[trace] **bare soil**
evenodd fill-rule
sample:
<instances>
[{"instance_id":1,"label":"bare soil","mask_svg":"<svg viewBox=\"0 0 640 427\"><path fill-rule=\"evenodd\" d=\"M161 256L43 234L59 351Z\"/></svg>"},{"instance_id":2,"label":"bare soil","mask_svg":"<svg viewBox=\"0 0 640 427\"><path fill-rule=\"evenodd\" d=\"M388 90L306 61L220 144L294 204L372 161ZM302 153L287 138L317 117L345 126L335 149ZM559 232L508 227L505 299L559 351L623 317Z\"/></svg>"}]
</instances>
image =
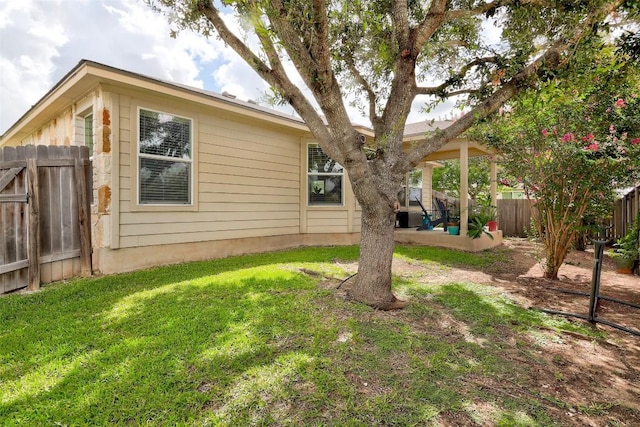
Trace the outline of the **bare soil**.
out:
<instances>
[{"instance_id":1,"label":"bare soil","mask_svg":"<svg viewBox=\"0 0 640 427\"><path fill-rule=\"evenodd\" d=\"M590 426L640 426L640 337L600 323L590 326L607 332L607 340L594 340L582 335L565 333L560 337L551 332L548 340L538 340L539 356L547 362L539 364L528 379L532 389L566 403L567 409L555 407L553 417L563 425ZM493 271L473 271L455 268L446 272L447 281L456 280L487 284L504 290L514 301L527 308L534 307L588 316L589 297L560 291L572 291L590 294L595 261L593 250L571 252L559 272L559 281L543 279L542 248L525 239L506 239L503 249L508 256L508 262ZM620 325L625 328L640 331L640 300L640 276L616 273L613 261L605 255L600 280L600 295L634 304L636 307L599 299L597 318ZM526 391L513 387L510 391L507 384L506 391L519 395ZM505 383L488 386L505 391ZM588 323L584 320L569 316L573 321Z\"/></svg>"},{"instance_id":2,"label":"bare soil","mask_svg":"<svg viewBox=\"0 0 640 427\"><path fill-rule=\"evenodd\" d=\"M606 339L595 339L578 333L543 330L540 336L528 337L506 328L501 333L501 342L504 346L503 357L525 367L513 381L497 380L490 378L474 378L469 381L495 395L505 398L532 399L545 402L545 411L557 424L565 426L640 426L640 337L600 323L591 324L581 318L565 317L573 322L581 323L606 332ZM436 269L424 274L424 265L394 260L394 273L401 276L406 275L425 283L471 282L488 285L499 289L517 304L527 308L539 308L588 315L589 297L563 292L559 289L590 294L594 257L593 250L571 252L559 272L559 281L543 279L542 248L525 239L506 239L500 250L506 255L507 261L484 270L462 267ZM605 256L600 283L600 295L625 301L640 307L640 276L616 273L612 260ZM640 330L640 309L600 299L596 317L629 329ZM452 339L451 332L467 337L466 325L450 317L433 320L436 324L424 325L426 333L442 333L442 339ZM438 421L441 426L469 426L490 425L469 417L466 413L451 411L441 414ZM492 419L489 412L496 410L484 401L474 402L474 411L484 420ZM522 351L523 342L533 351L527 354Z\"/></svg>"},{"instance_id":3,"label":"bare soil","mask_svg":"<svg viewBox=\"0 0 640 427\"><path fill-rule=\"evenodd\" d=\"M538 356L547 362L538 363L527 380L531 387L528 391L509 384L487 384L488 388L520 396L534 390L566 404L566 408L551 405L554 419L563 425L592 426L620 425L640 426L640 337L597 322L591 327L607 331L607 339L595 341L579 334L565 334L559 337L550 331L548 340L542 339L536 343L539 347ZM442 279L434 276L434 280L456 280L487 284L504 290L514 301L527 308L534 307L588 316L589 297L559 291L559 289L590 294L594 263L593 251L571 251L560 270L558 281L546 280L543 276L541 248L524 239L507 239L503 245L509 261L492 271L476 271L457 268L444 272ZM613 261L605 256L600 281L600 295L628 302L640 307L640 276L616 273ZM629 329L640 330L640 309L600 299L597 311L598 318L617 324ZM568 317L578 322L587 322L578 318ZM442 425L448 425L445 417Z\"/></svg>"}]
</instances>

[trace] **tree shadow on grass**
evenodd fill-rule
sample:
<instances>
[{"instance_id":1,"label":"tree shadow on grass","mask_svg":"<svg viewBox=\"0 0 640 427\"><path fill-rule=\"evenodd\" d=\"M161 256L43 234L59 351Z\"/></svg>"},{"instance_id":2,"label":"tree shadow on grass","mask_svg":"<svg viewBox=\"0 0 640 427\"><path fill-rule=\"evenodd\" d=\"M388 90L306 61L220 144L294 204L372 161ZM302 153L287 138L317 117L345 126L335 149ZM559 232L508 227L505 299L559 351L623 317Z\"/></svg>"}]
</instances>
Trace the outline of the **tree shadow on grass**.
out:
<instances>
[{"instance_id":1,"label":"tree shadow on grass","mask_svg":"<svg viewBox=\"0 0 640 427\"><path fill-rule=\"evenodd\" d=\"M318 287L315 279L283 262L329 262L334 258L346 259L338 252L305 251L278 256L272 255L189 264L51 287L48 291L0 302L2 323L7 326L0 337L2 351L0 415L9 425L76 424L140 424L301 425L310 424L357 425L406 425L429 422L447 412L464 418L466 425L474 425L476 416L467 404L481 394L473 378L503 374L513 364L503 357L505 343L499 334L507 328L536 328L542 315L514 306L481 288L457 283L430 288L433 302L416 303L429 309L386 314L333 298L331 293ZM472 333L483 340L470 341L460 333L445 335L437 329L413 328L406 318L428 317L445 311L469 326ZM517 416L500 395L487 397L496 416L483 421L490 424L500 417ZM545 425L545 412L539 400L526 415L533 425ZM357 257L357 250L350 249L350 256Z\"/></svg>"},{"instance_id":2,"label":"tree shadow on grass","mask_svg":"<svg viewBox=\"0 0 640 427\"><path fill-rule=\"evenodd\" d=\"M141 424L302 425L307 424L402 425L428 422L442 412L454 410L464 413L468 396L464 385L467 377L500 369L495 354L479 345L463 340L445 341L407 326L401 319L334 299L328 291L318 288L315 279L290 268L236 268L207 276L198 274L179 282L160 275L128 275L120 278L156 278L154 286L141 282L125 284L126 291L107 288L108 297L100 299L101 289L86 290L94 282L84 283L83 297L54 305L60 310L36 310L23 317L16 314L2 340L13 348L12 372L2 371L3 396L0 415L9 425L78 424ZM488 317L494 318L506 315L472 291L461 288L444 288L441 294L442 302L464 293L462 314L472 310L466 305L481 306ZM332 310L320 309L315 302L322 297ZM62 287L41 294L46 299L67 288ZM21 346L16 344L23 332L27 333ZM351 316L340 316L338 310Z\"/></svg>"},{"instance_id":3,"label":"tree shadow on grass","mask_svg":"<svg viewBox=\"0 0 640 427\"><path fill-rule=\"evenodd\" d=\"M27 334L22 336L19 325L27 321L18 314L1 339L15 352L2 356L15 369L1 372L3 394L0 417L21 424L43 425L58 422L65 424L158 423L178 423L198 416L199 411L213 398L224 399L227 386L249 371L272 364L277 358L304 347L314 339L305 331L312 330L308 299L317 291L314 282L305 275L275 268L271 269L249 269L225 272L209 276L193 274L196 278L172 283L169 275L141 273L121 277L136 279L134 284L124 284L124 289L111 289L111 296L94 297L99 301L90 302L92 292L83 292L87 305L75 301L64 307L64 312L41 309L31 313ZM47 303L47 292L43 292L37 305ZM51 289L50 295L67 289Z\"/></svg>"}]
</instances>

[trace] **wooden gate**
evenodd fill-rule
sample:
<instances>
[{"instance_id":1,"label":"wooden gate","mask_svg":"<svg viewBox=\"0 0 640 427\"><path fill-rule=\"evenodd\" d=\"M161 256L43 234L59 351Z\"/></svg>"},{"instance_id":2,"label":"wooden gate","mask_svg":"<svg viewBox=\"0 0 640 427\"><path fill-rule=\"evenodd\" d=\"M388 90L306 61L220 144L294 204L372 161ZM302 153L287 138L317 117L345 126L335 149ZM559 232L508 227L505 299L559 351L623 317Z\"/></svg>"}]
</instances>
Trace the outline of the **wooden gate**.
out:
<instances>
[{"instance_id":1,"label":"wooden gate","mask_svg":"<svg viewBox=\"0 0 640 427\"><path fill-rule=\"evenodd\" d=\"M39 288L40 284L70 278L81 274L87 276L91 274L91 234L89 208L90 180L91 176L88 147L25 146L21 147L6 147L0 150L0 294L27 287L31 290Z\"/></svg>"}]
</instances>

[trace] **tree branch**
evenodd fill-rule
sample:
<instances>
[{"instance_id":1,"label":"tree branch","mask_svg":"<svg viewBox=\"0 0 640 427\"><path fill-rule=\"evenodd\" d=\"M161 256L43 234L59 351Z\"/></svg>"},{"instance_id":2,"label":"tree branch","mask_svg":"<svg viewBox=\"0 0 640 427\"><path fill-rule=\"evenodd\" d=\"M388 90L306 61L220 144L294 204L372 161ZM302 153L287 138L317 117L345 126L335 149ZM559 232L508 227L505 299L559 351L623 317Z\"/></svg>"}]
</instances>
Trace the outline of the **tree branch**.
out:
<instances>
[{"instance_id":1,"label":"tree branch","mask_svg":"<svg viewBox=\"0 0 640 427\"><path fill-rule=\"evenodd\" d=\"M456 91L446 92L445 93L445 97L448 98L461 95L468 94L472 94L479 93L483 90L479 89L474 89L468 88L470 89L461 89Z\"/></svg>"},{"instance_id":2,"label":"tree branch","mask_svg":"<svg viewBox=\"0 0 640 427\"><path fill-rule=\"evenodd\" d=\"M332 68L330 52L328 42L328 23L327 10L322 1L315 1L313 7L314 14L321 14L321 16L316 16L312 28L307 28L302 30L303 37L307 40L308 47L300 38L301 30L292 21L282 0L272 0L270 9L275 9L267 15L274 31L281 39L289 57L307 86L321 107L329 122L333 124L331 131L336 138L347 137L343 134L335 135L341 130L347 129L350 124L349 116L344 106L341 90ZM338 161L343 157L336 152L326 152ZM303 119L307 121L306 115L296 109ZM297 7L293 3L290 7ZM318 40L313 40L314 36Z\"/></svg>"},{"instance_id":3,"label":"tree branch","mask_svg":"<svg viewBox=\"0 0 640 427\"><path fill-rule=\"evenodd\" d=\"M441 25L444 20L448 1L446 0L434 0L431 5L424 20L413 30L411 36L413 40L413 44L412 49L415 53L416 57L421 52L424 45L437 30Z\"/></svg>"},{"instance_id":4,"label":"tree branch","mask_svg":"<svg viewBox=\"0 0 640 427\"><path fill-rule=\"evenodd\" d=\"M314 70L319 70L320 66L311 55L306 45L302 42L300 29L294 29L289 18L288 11L281 0L273 0L271 3L273 9L269 8L268 11L272 12L267 15L270 22L279 38L281 38L284 46L291 60L299 71L308 87L313 90L316 84L310 78L309 73L303 71ZM304 33L304 37L309 37L309 34Z\"/></svg>"},{"instance_id":5,"label":"tree branch","mask_svg":"<svg viewBox=\"0 0 640 427\"><path fill-rule=\"evenodd\" d=\"M393 5L392 18L399 55L395 61L394 74L389 95L380 122L386 124L387 129L379 129L385 135L400 136L411 107L412 102L416 95L417 85L415 75L417 58L426 42L442 23L448 0L433 0L425 18L417 27L410 29L407 0L396 0ZM388 151L401 150L401 144L387 146ZM403 31L397 31L399 27Z\"/></svg>"},{"instance_id":6,"label":"tree branch","mask_svg":"<svg viewBox=\"0 0 640 427\"><path fill-rule=\"evenodd\" d=\"M451 10L446 12L446 20L449 21L485 14L500 7L512 4L519 0L495 0L495 1L488 3L483 4L471 9L461 9ZM542 3L541 1L537 1L523 1L520 3Z\"/></svg>"},{"instance_id":7,"label":"tree branch","mask_svg":"<svg viewBox=\"0 0 640 427\"><path fill-rule=\"evenodd\" d=\"M270 85L278 89L287 96L289 102L303 118L309 127L320 136L330 139L331 133L315 110L298 87L289 79L272 42L267 35L259 31L255 31L270 61L271 67L265 63L241 40L234 34L229 29L220 16L218 10L209 2L198 2L198 9L214 27L223 41L233 49Z\"/></svg>"},{"instance_id":8,"label":"tree branch","mask_svg":"<svg viewBox=\"0 0 640 427\"><path fill-rule=\"evenodd\" d=\"M360 85L367 95L369 103L369 117L371 121L374 128L375 129L377 121L379 120L376 109L377 99L377 95L373 89L359 71L356 67L353 57L345 57L343 59L349 70L355 79L358 84Z\"/></svg>"},{"instance_id":9,"label":"tree branch","mask_svg":"<svg viewBox=\"0 0 640 427\"><path fill-rule=\"evenodd\" d=\"M321 75L332 75L333 73L331 62L329 39L328 18L325 0L313 0L313 8L317 31L316 34L318 39L318 43L312 43L310 47L318 64L321 68Z\"/></svg>"},{"instance_id":10,"label":"tree branch","mask_svg":"<svg viewBox=\"0 0 640 427\"><path fill-rule=\"evenodd\" d=\"M466 75L473 67L490 63L496 63L499 59L496 55L491 57L477 58L465 65L454 75L450 77L443 83L437 86L431 87L418 87L416 90L417 94L422 95L440 95L444 93L448 87L454 85L464 79Z\"/></svg>"},{"instance_id":11,"label":"tree branch","mask_svg":"<svg viewBox=\"0 0 640 427\"><path fill-rule=\"evenodd\" d=\"M392 14L391 16L393 24L393 29L397 45L400 49L404 49L408 47L408 44L410 35L407 2L406 0L395 0L393 3Z\"/></svg>"},{"instance_id":12,"label":"tree branch","mask_svg":"<svg viewBox=\"0 0 640 427\"><path fill-rule=\"evenodd\" d=\"M570 39L562 39L555 42L540 56L505 83L501 87L466 114L437 135L427 138L417 145L400 160L396 166L400 170L408 170L418 164L424 157L440 148L449 141L457 137L472 126L476 120L483 119L496 111L508 100L524 88L531 77L544 72L546 67L556 68L562 64L561 54L565 53L575 46L590 33L593 23L598 21L614 12L621 5L624 0L616 0L606 4L589 15L582 26L576 28L574 33Z\"/></svg>"}]
</instances>

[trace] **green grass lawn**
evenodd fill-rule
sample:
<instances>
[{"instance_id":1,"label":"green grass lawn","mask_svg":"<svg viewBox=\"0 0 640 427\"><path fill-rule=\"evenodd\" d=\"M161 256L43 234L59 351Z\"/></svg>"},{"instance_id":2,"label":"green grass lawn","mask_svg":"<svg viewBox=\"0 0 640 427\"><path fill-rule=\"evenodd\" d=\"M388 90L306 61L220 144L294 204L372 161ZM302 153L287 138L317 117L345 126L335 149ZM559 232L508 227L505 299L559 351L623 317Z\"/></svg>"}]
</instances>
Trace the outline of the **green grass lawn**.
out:
<instances>
[{"instance_id":1,"label":"green grass lawn","mask_svg":"<svg viewBox=\"0 0 640 427\"><path fill-rule=\"evenodd\" d=\"M395 278L395 291L410 298L411 304L402 312L382 312L339 298L327 283L337 284L351 273L340 266L357 260L358 247L304 249L180 265L108 277L75 280L43 287L40 293L0 297L0 424L8 426L99 425L319 425L361 426L382 425L430 425L440 414L462 414L472 421L497 425L553 425L544 396L520 399L491 392L477 378L517 381L519 370L528 368L505 358L504 330L525 336L538 328L578 330L580 334L592 334L590 329L518 307L489 287L458 282L429 287L410 278ZM478 268L503 261L500 252L465 253L435 248L397 247L396 257L425 265L469 265ZM446 315L466 325L473 339L441 331L433 321ZM478 399L491 405L492 410L478 415L473 408Z\"/></svg>"}]
</instances>

